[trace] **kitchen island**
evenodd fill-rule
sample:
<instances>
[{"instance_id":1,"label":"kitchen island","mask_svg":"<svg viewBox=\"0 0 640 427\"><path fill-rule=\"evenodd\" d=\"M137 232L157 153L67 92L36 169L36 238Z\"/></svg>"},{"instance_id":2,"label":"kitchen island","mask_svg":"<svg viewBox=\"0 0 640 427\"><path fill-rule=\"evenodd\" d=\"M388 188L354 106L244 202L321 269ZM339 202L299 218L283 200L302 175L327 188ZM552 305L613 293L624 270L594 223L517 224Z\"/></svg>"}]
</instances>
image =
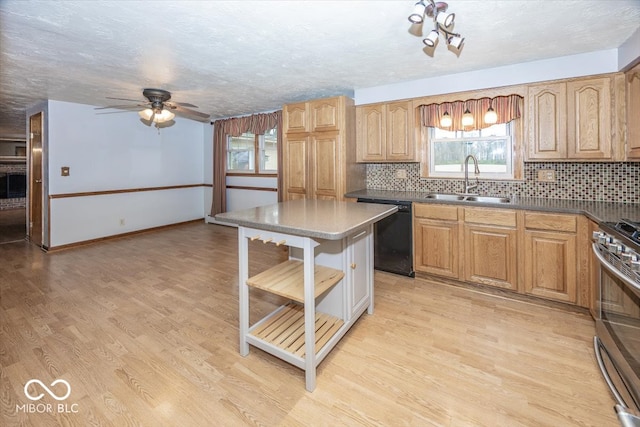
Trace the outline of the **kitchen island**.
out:
<instances>
[{"instance_id":1,"label":"kitchen island","mask_svg":"<svg viewBox=\"0 0 640 427\"><path fill-rule=\"evenodd\" d=\"M373 314L373 224L395 212L398 207L387 205L303 199L219 214L214 217L219 221L238 225L239 309L240 355L247 356L250 344L304 370L306 389L313 392L316 384L316 368L365 310ZM249 254L248 245L250 240L289 247L289 259L249 278ZM253 287L285 297L290 301L254 324L249 325L249 291Z\"/></svg>"}]
</instances>

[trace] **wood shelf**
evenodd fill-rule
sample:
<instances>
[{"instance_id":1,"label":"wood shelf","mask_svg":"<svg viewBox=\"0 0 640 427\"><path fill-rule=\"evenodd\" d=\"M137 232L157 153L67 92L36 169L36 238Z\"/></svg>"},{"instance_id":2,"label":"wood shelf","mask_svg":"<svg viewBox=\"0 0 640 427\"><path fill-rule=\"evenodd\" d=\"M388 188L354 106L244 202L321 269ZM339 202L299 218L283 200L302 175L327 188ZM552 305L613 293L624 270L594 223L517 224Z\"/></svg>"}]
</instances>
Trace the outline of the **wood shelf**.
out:
<instances>
[{"instance_id":1,"label":"wood shelf","mask_svg":"<svg viewBox=\"0 0 640 427\"><path fill-rule=\"evenodd\" d=\"M304 269L302 261L294 260L288 260L256 275L247 280L247 285L267 291L290 299L304 304ZM314 297L316 298L328 290L340 281L344 276L344 272L336 269L318 265L314 265Z\"/></svg>"},{"instance_id":2,"label":"wood shelf","mask_svg":"<svg viewBox=\"0 0 640 427\"><path fill-rule=\"evenodd\" d=\"M301 304L289 303L273 314L273 315L254 327L249 333L251 335L298 357L305 359L305 337L304 308ZM316 355L320 350L344 324L342 320L333 316L323 313L315 312L315 350Z\"/></svg>"}]
</instances>

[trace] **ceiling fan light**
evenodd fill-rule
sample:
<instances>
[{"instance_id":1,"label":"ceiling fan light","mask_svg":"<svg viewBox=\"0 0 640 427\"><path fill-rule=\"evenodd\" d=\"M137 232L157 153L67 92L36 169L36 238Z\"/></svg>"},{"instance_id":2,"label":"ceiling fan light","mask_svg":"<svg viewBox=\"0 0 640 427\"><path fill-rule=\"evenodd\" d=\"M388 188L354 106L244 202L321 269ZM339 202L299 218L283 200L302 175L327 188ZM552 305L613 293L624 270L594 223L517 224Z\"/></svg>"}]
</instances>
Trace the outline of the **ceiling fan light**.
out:
<instances>
[{"instance_id":1,"label":"ceiling fan light","mask_svg":"<svg viewBox=\"0 0 640 427\"><path fill-rule=\"evenodd\" d=\"M163 123L171 120L175 117L174 113L166 109L163 109L159 114L158 112L154 118L154 122L157 123Z\"/></svg>"},{"instance_id":2,"label":"ceiling fan light","mask_svg":"<svg viewBox=\"0 0 640 427\"><path fill-rule=\"evenodd\" d=\"M491 106L487 111L484 116L484 122L487 124L493 124L497 123L497 114L493 109Z\"/></svg>"},{"instance_id":3,"label":"ceiling fan light","mask_svg":"<svg viewBox=\"0 0 640 427\"><path fill-rule=\"evenodd\" d=\"M440 127L447 128L452 126L452 119L448 112L444 112L440 120Z\"/></svg>"},{"instance_id":4,"label":"ceiling fan light","mask_svg":"<svg viewBox=\"0 0 640 427\"><path fill-rule=\"evenodd\" d=\"M419 24L423 22L426 7L423 1L420 1L415 4L414 9L412 13L408 18L411 23L415 24Z\"/></svg>"},{"instance_id":5,"label":"ceiling fan light","mask_svg":"<svg viewBox=\"0 0 640 427\"><path fill-rule=\"evenodd\" d=\"M448 28L452 25L453 25L455 17L455 13L453 13L439 12L436 17L436 21L442 26L446 28Z\"/></svg>"},{"instance_id":6,"label":"ceiling fan light","mask_svg":"<svg viewBox=\"0 0 640 427\"><path fill-rule=\"evenodd\" d=\"M474 119L468 108L467 108L464 113L461 120L462 125L466 127L467 126L472 126L474 123Z\"/></svg>"},{"instance_id":7,"label":"ceiling fan light","mask_svg":"<svg viewBox=\"0 0 640 427\"><path fill-rule=\"evenodd\" d=\"M153 114L153 110L151 109L146 109L138 112L139 117L147 121L150 120Z\"/></svg>"},{"instance_id":8,"label":"ceiling fan light","mask_svg":"<svg viewBox=\"0 0 640 427\"><path fill-rule=\"evenodd\" d=\"M464 38L458 35L450 36L447 40L449 45L459 50L461 48L463 41L464 43Z\"/></svg>"},{"instance_id":9,"label":"ceiling fan light","mask_svg":"<svg viewBox=\"0 0 640 427\"><path fill-rule=\"evenodd\" d=\"M424 44L429 47L433 47L437 44L439 34L436 30L432 30L423 41Z\"/></svg>"},{"instance_id":10,"label":"ceiling fan light","mask_svg":"<svg viewBox=\"0 0 640 427\"><path fill-rule=\"evenodd\" d=\"M156 113L154 117L153 113L153 109L147 109L137 112L141 118L148 121L153 117L153 123L163 123L171 120L175 117L174 113L164 108L160 113Z\"/></svg>"}]
</instances>

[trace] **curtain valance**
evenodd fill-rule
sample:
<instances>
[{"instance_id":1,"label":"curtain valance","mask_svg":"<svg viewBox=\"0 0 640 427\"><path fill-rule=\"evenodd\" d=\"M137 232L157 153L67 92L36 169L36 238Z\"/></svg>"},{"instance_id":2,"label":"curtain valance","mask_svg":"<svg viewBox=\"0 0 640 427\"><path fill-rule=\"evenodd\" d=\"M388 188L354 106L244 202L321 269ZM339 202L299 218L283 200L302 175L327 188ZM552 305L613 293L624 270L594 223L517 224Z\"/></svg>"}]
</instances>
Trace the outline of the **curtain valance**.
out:
<instances>
[{"instance_id":1,"label":"curtain valance","mask_svg":"<svg viewBox=\"0 0 640 427\"><path fill-rule=\"evenodd\" d=\"M256 114L248 116L230 118L218 120L214 122L214 128L224 131L224 134L236 137L248 132L256 134L264 134L267 130L275 128L278 123L278 118L281 113L280 111L275 111L277 112Z\"/></svg>"},{"instance_id":2,"label":"curtain valance","mask_svg":"<svg viewBox=\"0 0 640 427\"><path fill-rule=\"evenodd\" d=\"M521 116L523 97L519 95L509 95L490 98L488 97L463 101L446 102L437 104L420 105L421 125L427 127L438 127L443 129L455 131L462 130L483 129L492 125L484 122L484 116L491 106L497 115L497 123L507 123ZM462 125L462 116L468 108L474 120L474 124L466 127ZM440 121L445 112L452 118L452 125L449 127L441 127Z\"/></svg>"}]
</instances>

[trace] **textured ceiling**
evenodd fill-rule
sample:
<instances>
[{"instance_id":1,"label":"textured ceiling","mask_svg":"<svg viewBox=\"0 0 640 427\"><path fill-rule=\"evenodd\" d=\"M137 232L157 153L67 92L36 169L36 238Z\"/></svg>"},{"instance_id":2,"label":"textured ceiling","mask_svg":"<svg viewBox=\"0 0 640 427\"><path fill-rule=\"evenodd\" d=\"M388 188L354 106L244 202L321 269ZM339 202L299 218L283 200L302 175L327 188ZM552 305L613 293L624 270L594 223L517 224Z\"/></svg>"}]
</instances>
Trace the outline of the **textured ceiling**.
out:
<instances>
[{"instance_id":1,"label":"textured ceiling","mask_svg":"<svg viewBox=\"0 0 640 427\"><path fill-rule=\"evenodd\" d=\"M449 10L456 13L455 29L467 38L459 56L447 50L443 41L430 55L424 52L421 37L412 36L407 18L415 1L71 1L44 1L0 0L0 136L25 133L25 108L41 100L50 99L102 106L114 103L104 97L142 99L142 87L157 87L172 91L174 101L193 103L213 119L279 109L284 103L340 94L351 94L357 89L561 56L617 48L640 26L640 0L538 0L449 0Z\"/></svg>"}]
</instances>

